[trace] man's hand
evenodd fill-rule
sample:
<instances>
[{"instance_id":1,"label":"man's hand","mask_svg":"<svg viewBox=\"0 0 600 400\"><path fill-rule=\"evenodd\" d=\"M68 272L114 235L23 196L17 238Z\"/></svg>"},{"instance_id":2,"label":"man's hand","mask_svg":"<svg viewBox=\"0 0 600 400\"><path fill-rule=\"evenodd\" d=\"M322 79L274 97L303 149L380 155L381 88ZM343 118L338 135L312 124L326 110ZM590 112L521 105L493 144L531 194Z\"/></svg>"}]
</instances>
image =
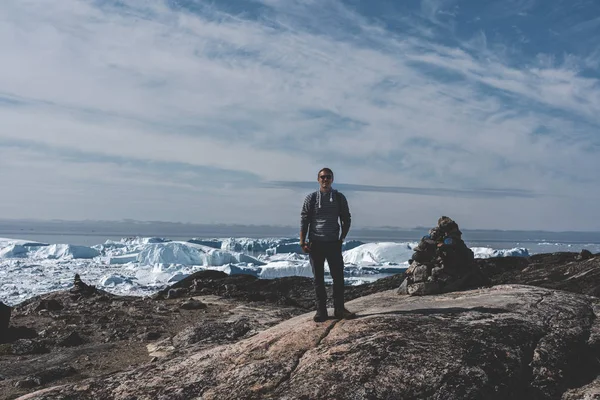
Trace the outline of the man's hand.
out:
<instances>
[{"instance_id":1,"label":"man's hand","mask_svg":"<svg viewBox=\"0 0 600 400\"><path fill-rule=\"evenodd\" d=\"M300 245L304 253L309 253L310 251L310 247L308 243L302 242L301 241Z\"/></svg>"}]
</instances>

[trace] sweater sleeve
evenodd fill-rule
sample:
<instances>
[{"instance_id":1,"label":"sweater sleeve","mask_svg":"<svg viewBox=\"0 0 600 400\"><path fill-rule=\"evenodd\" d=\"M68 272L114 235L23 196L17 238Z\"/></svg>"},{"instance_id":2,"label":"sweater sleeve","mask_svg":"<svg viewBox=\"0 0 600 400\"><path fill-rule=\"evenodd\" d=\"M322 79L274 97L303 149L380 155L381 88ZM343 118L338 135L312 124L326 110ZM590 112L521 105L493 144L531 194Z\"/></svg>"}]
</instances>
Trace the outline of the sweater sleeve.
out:
<instances>
[{"instance_id":1,"label":"sweater sleeve","mask_svg":"<svg viewBox=\"0 0 600 400\"><path fill-rule=\"evenodd\" d=\"M349 231L351 223L351 216L347 199L346 198L341 192L340 194L341 198L340 211L340 220L342 224L343 228L343 229L346 233Z\"/></svg>"},{"instance_id":2,"label":"sweater sleeve","mask_svg":"<svg viewBox=\"0 0 600 400\"><path fill-rule=\"evenodd\" d=\"M311 194L307 195L304 201L301 211L301 219L300 228L301 232L307 233L310 221L310 204L312 196L312 192Z\"/></svg>"}]
</instances>

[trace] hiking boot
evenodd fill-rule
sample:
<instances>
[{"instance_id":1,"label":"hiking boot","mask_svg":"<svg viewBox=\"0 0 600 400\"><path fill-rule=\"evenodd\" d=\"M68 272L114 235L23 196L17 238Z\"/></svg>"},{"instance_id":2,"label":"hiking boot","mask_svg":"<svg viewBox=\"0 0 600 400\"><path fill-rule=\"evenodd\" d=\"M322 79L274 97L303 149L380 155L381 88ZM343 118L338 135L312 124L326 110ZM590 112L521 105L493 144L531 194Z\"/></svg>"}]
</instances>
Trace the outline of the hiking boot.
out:
<instances>
[{"instance_id":1,"label":"hiking boot","mask_svg":"<svg viewBox=\"0 0 600 400\"><path fill-rule=\"evenodd\" d=\"M328 315L326 310L324 311L317 311L313 318L314 321L317 322L324 322L328 319Z\"/></svg>"},{"instance_id":2,"label":"hiking boot","mask_svg":"<svg viewBox=\"0 0 600 400\"><path fill-rule=\"evenodd\" d=\"M356 318L356 313L351 312L349 311L345 308L344 308L340 310L339 309L334 311L336 312L334 314L336 319L352 319Z\"/></svg>"}]
</instances>

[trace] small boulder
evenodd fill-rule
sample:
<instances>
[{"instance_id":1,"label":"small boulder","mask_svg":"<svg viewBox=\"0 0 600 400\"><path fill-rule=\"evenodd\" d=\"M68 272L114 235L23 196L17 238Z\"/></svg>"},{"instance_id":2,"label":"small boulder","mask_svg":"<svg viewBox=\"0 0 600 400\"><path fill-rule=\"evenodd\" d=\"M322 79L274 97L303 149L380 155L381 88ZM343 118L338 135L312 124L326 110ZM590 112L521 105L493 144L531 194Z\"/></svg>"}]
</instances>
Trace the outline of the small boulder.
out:
<instances>
[{"instance_id":1,"label":"small boulder","mask_svg":"<svg viewBox=\"0 0 600 400\"><path fill-rule=\"evenodd\" d=\"M581 261L587 260L594 257L594 256L589 250L585 249L584 249L576 256L576 260Z\"/></svg>"},{"instance_id":2,"label":"small boulder","mask_svg":"<svg viewBox=\"0 0 600 400\"><path fill-rule=\"evenodd\" d=\"M170 289L168 290L166 298L169 299L173 299L182 297L186 292L186 289L184 288L173 288L175 289Z\"/></svg>"},{"instance_id":3,"label":"small boulder","mask_svg":"<svg viewBox=\"0 0 600 400\"><path fill-rule=\"evenodd\" d=\"M142 335L141 339L151 341L159 339L161 337L161 333L156 331L149 331Z\"/></svg>"},{"instance_id":4,"label":"small boulder","mask_svg":"<svg viewBox=\"0 0 600 400\"><path fill-rule=\"evenodd\" d=\"M253 327L247 318L242 318L237 320L228 322L206 321L200 324L186 328L172 338L172 343L177 347L185 347L199 342L206 343L223 344L233 342L238 340L252 330Z\"/></svg>"},{"instance_id":5,"label":"small boulder","mask_svg":"<svg viewBox=\"0 0 600 400\"><path fill-rule=\"evenodd\" d=\"M17 339L12 345L12 353L15 355L40 354L44 354L49 352L49 350L44 343L38 340L26 339Z\"/></svg>"},{"instance_id":6,"label":"small boulder","mask_svg":"<svg viewBox=\"0 0 600 400\"><path fill-rule=\"evenodd\" d=\"M66 377L71 376L77 373L77 370L71 366L55 366L49 368L38 374L38 376L42 382L42 384L46 384Z\"/></svg>"},{"instance_id":7,"label":"small boulder","mask_svg":"<svg viewBox=\"0 0 600 400\"><path fill-rule=\"evenodd\" d=\"M0 356L5 355L11 355L12 353L12 345L9 343L3 343L5 344L0 344Z\"/></svg>"},{"instance_id":8,"label":"small boulder","mask_svg":"<svg viewBox=\"0 0 600 400\"><path fill-rule=\"evenodd\" d=\"M398 294L403 295L407 295L408 293L408 280L406 279L404 279L399 287L397 291Z\"/></svg>"},{"instance_id":9,"label":"small boulder","mask_svg":"<svg viewBox=\"0 0 600 400\"><path fill-rule=\"evenodd\" d=\"M173 353L175 349L170 338L157 342L151 343L146 346L150 357L156 357L160 358L168 356Z\"/></svg>"},{"instance_id":10,"label":"small boulder","mask_svg":"<svg viewBox=\"0 0 600 400\"><path fill-rule=\"evenodd\" d=\"M75 347L84 344L86 341L78 332L74 331L62 337L57 341L57 345L64 347Z\"/></svg>"},{"instance_id":11,"label":"small boulder","mask_svg":"<svg viewBox=\"0 0 600 400\"><path fill-rule=\"evenodd\" d=\"M11 326L8 331L8 341L13 341L19 339L33 339L38 337L37 332L32 328L21 326Z\"/></svg>"},{"instance_id":12,"label":"small boulder","mask_svg":"<svg viewBox=\"0 0 600 400\"><path fill-rule=\"evenodd\" d=\"M437 294L441 292L440 283L436 281L432 281L430 282L417 282L412 284L408 286L407 291L409 295L414 296L421 296L426 295Z\"/></svg>"},{"instance_id":13,"label":"small boulder","mask_svg":"<svg viewBox=\"0 0 600 400\"><path fill-rule=\"evenodd\" d=\"M48 299L44 300L41 300L37 306L35 307L35 311L47 310L52 311L58 311L63 309L63 306L61 302L55 299Z\"/></svg>"},{"instance_id":14,"label":"small boulder","mask_svg":"<svg viewBox=\"0 0 600 400\"><path fill-rule=\"evenodd\" d=\"M416 282L425 282L430 274L430 272L431 268L424 264L420 265L416 265L414 269L413 270L413 277Z\"/></svg>"},{"instance_id":15,"label":"small boulder","mask_svg":"<svg viewBox=\"0 0 600 400\"><path fill-rule=\"evenodd\" d=\"M38 374L31 376L29 376L16 382L14 387L23 388L31 388L39 386L70 376L74 375L77 371L73 367L69 366L58 366L56 367L51 367Z\"/></svg>"},{"instance_id":16,"label":"small boulder","mask_svg":"<svg viewBox=\"0 0 600 400\"><path fill-rule=\"evenodd\" d=\"M203 309L207 308L207 305L201 301L191 298L190 299L184 302L180 305L180 308L188 310L194 310Z\"/></svg>"},{"instance_id":17,"label":"small boulder","mask_svg":"<svg viewBox=\"0 0 600 400\"><path fill-rule=\"evenodd\" d=\"M13 385L18 388L27 389L33 388L39 386L41 386L43 383L39 377L31 376L33 377L28 377L24 379L19 380Z\"/></svg>"}]
</instances>

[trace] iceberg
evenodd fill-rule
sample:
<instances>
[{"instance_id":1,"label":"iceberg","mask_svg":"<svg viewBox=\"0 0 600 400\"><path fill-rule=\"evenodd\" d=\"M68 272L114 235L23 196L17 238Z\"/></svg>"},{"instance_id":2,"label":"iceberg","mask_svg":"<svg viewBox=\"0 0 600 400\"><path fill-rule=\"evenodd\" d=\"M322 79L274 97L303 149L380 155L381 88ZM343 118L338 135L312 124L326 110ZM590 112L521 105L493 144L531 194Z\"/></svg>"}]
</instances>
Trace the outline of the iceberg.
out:
<instances>
[{"instance_id":1,"label":"iceberg","mask_svg":"<svg viewBox=\"0 0 600 400\"><path fill-rule=\"evenodd\" d=\"M18 244L10 244L0 250L0 259L5 258L3 259L16 258L23 258L27 257L29 250L28 248L22 245Z\"/></svg>"},{"instance_id":2,"label":"iceberg","mask_svg":"<svg viewBox=\"0 0 600 400\"><path fill-rule=\"evenodd\" d=\"M246 274L266 279L294 276L313 277L308 255L296 251L298 238L267 238L191 239L187 241L176 241L155 237L136 237L112 241L90 247L67 244L48 244L26 240L0 238L0 300L10 305L41 293L70 287L74 274L79 273L84 281L94 282L113 293L144 296L148 295L200 270L218 270L231 275ZM352 285L370 282L392 274L400 273L406 269L417 242L390 242L366 243L351 240L344 243L345 278L346 284ZM476 258L519 256L528 257L532 251L525 248L496 249L485 247L472 247ZM331 280L325 263L326 281Z\"/></svg>"},{"instance_id":3,"label":"iceberg","mask_svg":"<svg viewBox=\"0 0 600 400\"><path fill-rule=\"evenodd\" d=\"M198 244L219 249L221 249L222 245L222 241L217 239L200 239L195 238L188 240L189 243Z\"/></svg>"},{"instance_id":4,"label":"iceberg","mask_svg":"<svg viewBox=\"0 0 600 400\"><path fill-rule=\"evenodd\" d=\"M99 282L99 286L106 287L114 287L118 285L122 285L126 284L130 285L133 284L132 278L117 274L107 275L100 278Z\"/></svg>"},{"instance_id":5,"label":"iceberg","mask_svg":"<svg viewBox=\"0 0 600 400\"><path fill-rule=\"evenodd\" d=\"M29 247L34 247L49 246L47 245L49 244L40 242L18 239L4 238L0 238L0 248L10 245L14 244Z\"/></svg>"},{"instance_id":6,"label":"iceberg","mask_svg":"<svg viewBox=\"0 0 600 400\"><path fill-rule=\"evenodd\" d=\"M229 264L224 266L211 266L203 268L209 270L214 270L218 271L223 272L229 275L238 275L242 274L255 276L258 277L260 273L261 269L260 267L240 266L240 265Z\"/></svg>"},{"instance_id":7,"label":"iceberg","mask_svg":"<svg viewBox=\"0 0 600 400\"><path fill-rule=\"evenodd\" d=\"M171 264L176 264L206 266L222 266L227 264L244 263L251 263L257 265L262 265L263 263L257 259L241 253L236 253L215 249L215 248L188 242L170 242L166 243L147 244L137 255L136 262L140 265Z\"/></svg>"},{"instance_id":8,"label":"iceberg","mask_svg":"<svg viewBox=\"0 0 600 400\"><path fill-rule=\"evenodd\" d=\"M68 244L53 244L39 249L31 253L30 257L36 259L93 259L101 254L99 251L91 247Z\"/></svg>"},{"instance_id":9,"label":"iceberg","mask_svg":"<svg viewBox=\"0 0 600 400\"><path fill-rule=\"evenodd\" d=\"M32 245L30 243L22 244L12 243L0 250L0 258L29 258L38 260L43 259L93 259L101 254L99 251L91 247L66 244L41 245L36 243Z\"/></svg>"},{"instance_id":10,"label":"iceberg","mask_svg":"<svg viewBox=\"0 0 600 400\"><path fill-rule=\"evenodd\" d=\"M473 251L475 258L480 258L505 257L526 257L530 256L529 251L525 248L499 249L495 249L483 247L471 247L472 252Z\"/></svg>"},{"instance_id":11,"label":"iceberg","mask_svg":"<svg viewBox=\"0 0 600 400\"><path fill-rule=\"evenodd\" d=\"M261 270L258 276L263 279L270 279L291 276L298 276L311 277L313 276L310 264L306 261L299 261L283 260L269 263L261 267Z\"/></svg>"},{"instance_id":12,"label":"iceberg","mask_svg":"<svg viewBox=\"0 0 600 400\"><path fill-rule=\"evenodd\" d=\"M364 266L374 266L386 264L408 265L408 260L412 257L413 249L417 244L416 243L378 242L380 243L367 243L354 248L343 253L344 262L347 264L352 264Z\"/></svg>"},{"instance_id":13,"label":"iceberg","mask_svg":"<svg viewBox=\"0 0 600 400\"><path fill-rule=\"evenodd\" d=\"M259 253L266 252L266 250L275 246L279 241L278 239L263 239L241 238L227 238L222 241L221 250L227 251L238 252L252 252Z\"/></svg>"},{"instance_id":14,"label":"iceberg","mask_svg":"<svg viewBox=\"0 0 600 400\"><path fill-rule=\"evenodd\" d=\"M129 263L136 262L138 257L138 253L134 253L130 254L124 254L126 255L108 257L106 258L106 262L111 265L120 265Z\"/></svg>"}]
</instances>

